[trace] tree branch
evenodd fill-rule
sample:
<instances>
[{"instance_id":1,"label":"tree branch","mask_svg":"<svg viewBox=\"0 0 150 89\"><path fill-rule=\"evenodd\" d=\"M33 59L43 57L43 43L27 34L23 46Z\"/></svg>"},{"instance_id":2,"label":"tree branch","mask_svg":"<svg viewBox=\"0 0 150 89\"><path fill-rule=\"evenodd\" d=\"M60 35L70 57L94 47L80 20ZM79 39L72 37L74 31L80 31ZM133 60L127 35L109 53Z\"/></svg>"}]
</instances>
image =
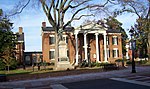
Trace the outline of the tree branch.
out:
<instances>
[{"instance_id":1,"label":"tree branch","mask_svg":"<svg viewBox=\"0 0 150 89\"><path fill-rule=\"evenodd\" d=\"M82 5L87 2L92 1L90 0L86 0L82 2L77 5L73 6L69 5L70 8L75 8L80 6L81 5ZM66 8L67 8L67 7L66 6Z\"/></svg>"},{"instance_id":2,"label":"tree branch","mask_svg":"<svg viewBox=\"0 0 150 89\"><path fill-rule=\"evenodd\" d=\"M139 18L141 17L138 13L136 9L133 5L129 4L129 6L130 6L133 8L135 15L136 13Z\"/></svg>"},{"instance_id":3,"label":"tree branch","mask_svg":"<svg viewBox=\"0 0 150 89\"><path fill-rule=\"evenodd\" d=\"M18 9L20 10L15 12L15 13L8 15L7 14L8 17L13 16L17 14L20 14L24 9L25 8L26 8L28 4L29 4L31 0L28 0L26 4L21 8Z\"/></svg>"},{"instance_id":4,"label":"tree branch","mask_svg":"<svg viewBox=\"0 0 150 89\"><path fill-rule=\"evenodd\" d=\"M44 1L42 0L40 0L43 8L44 13L45 13L48 18L49 21L52 26L55 26L56 24L54 20L51 15L50 10L49 8L47 12L46 7L48 7Z\"/></svg>"},{"instance_id":5,"label":"tree branch","mask_svg":"<svg viewBox=\"0 0 150 89\"><path fill-rule=\"evenodd\" d=\"M64 26L64 28L72 22L75 17L79 12L88 8L90 6L86 6L84 7L79 9L74 13L72 17Z\"/></svg>"},{"instance_id":6,"label":"tree branch","mask_svg":"<svg viewBox=\"0 0 150 89\"><path fill-rule=\"evenodd\" d=\"M75 20L79 20L83 17L90 16L96 16L92 14L90 15L81 15L80 17L72 19Z\"/></svg>"}]
</instances>

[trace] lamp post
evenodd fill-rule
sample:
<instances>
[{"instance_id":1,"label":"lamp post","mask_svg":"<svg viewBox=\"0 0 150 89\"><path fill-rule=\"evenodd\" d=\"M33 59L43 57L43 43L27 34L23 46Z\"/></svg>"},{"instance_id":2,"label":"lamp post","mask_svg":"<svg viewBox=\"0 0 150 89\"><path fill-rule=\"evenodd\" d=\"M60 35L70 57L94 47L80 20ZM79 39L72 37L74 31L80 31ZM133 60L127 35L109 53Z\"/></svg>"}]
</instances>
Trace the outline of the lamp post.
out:
<instances>
[{"instance_id":1,"label":"lamp post","mask_svg":"<svg viewBox=\"0 0 150 89\"><path fill-rule=\"evenodd\" d=\"M132 28L129 32L130 32L131 38L131 43L132 55L132 73L136 73L135 62L134 60L135 56L134 58L135 54L134 50L136 46L136 44L134 38L134 32Z\"/></svg>"}]
</instances>

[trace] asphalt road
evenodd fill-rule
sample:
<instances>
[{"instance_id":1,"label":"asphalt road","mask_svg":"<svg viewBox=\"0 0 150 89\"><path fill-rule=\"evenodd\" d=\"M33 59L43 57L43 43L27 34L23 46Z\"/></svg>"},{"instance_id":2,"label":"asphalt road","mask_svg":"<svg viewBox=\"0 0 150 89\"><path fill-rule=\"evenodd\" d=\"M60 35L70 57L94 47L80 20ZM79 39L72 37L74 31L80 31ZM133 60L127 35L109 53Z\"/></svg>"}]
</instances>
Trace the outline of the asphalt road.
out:
<instances>
[{"instance_id":1,"label":"asphalt road","mask_svg":"<svg viewBox=\"0 0 150 89\"><path fill-rule=\"evenodd\" d=\"M150 87L141 85L134 84L130 83L117 81L109 79L96 79L98 80L93 80L83 81L71 83L67 83L61 84L64 86L69 89L150 89Z\"/></svg>"}]
</instances>

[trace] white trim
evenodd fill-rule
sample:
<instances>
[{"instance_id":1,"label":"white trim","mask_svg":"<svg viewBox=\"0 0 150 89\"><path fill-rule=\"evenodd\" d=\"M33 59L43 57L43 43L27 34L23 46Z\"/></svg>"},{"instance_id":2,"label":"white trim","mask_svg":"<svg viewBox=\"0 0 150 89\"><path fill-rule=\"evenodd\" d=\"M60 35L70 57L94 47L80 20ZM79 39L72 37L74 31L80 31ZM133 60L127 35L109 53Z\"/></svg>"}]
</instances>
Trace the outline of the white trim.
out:
<instances>
[{"instance_id":1,"label":"white trim","mask_svg":"<svg viewBox=\"0 0 150 89\"><path fill-rule=\"evenodd\" d=\"M107 48L107 57L110 58L109 54L110 56L110 50L111 49Z\"/></svg>"},{"instance_id":2,"label":"white trim","mask_svg":"<svg viewBox=\"0 0 150 89\"><path fill-rule=\"evenodd\" d=\"M67 37L67 35L63 35L63 37Z\"/></svg>"},{"instance_id":3,"label":"white trim","mask_svg":"<svg viewBox=\"0 0 150 89\"><path fill-rule=\"evenodd\" d=\"M50 34L49 37L55 37L55 35Z\"/></svg>"},{"instance_id":4,"label":"white trim","mask_svg":"<svg viewBox=\"0 0 150 89\"><path fill-rule=\"evenodd\" d=\"M119 56L118 57L119 52L118 54L118 48L113 48L113 51L116 51L116 55L115 53L114 58L118 58ZM114 53L113 52L113 54L114 54Z\"/></svg>"},{"instance_id":5,"label":"white trim","mask_svg":"<svg viewBox=\"0 0 150 89\"><path fill-rule=\"evenodd\" d=\"M112 36L113 38L117 38L119 36Z\"/></svg>"},{"instance_id":6,"label":"white trim","mask_svg":"<svg viewBox=\"0 0 150 89\"><path fill-rule=\"evenodd\" d=\"M51 49L48 51L55 51L55 49Z\"/></svg>"},{"instance_id":7,"label":"white trim","mask_svg":"<svg viewBox=\"0 0 150 89\"><path fill-rule=\"evenodd\" d=\"M118 36L113 36L112 39L113 37L112 41L114 42L111 43L115 43L112 45L118 45Z\"/></svg>"},{"instance_id":8,"label":"white trim","mask_svg":"<svg viewBox=\"0 0 150 89\"><path fill-rule=\"evenodd\" d=\"M118 48L113 48L113 50L118 50Z\"/></svg>"},{"instance_id":9,"label":"white trim","mask_svg":"<svg viewBox=\"0 0 150 89\"><path fill-rule=\"evenodd\" d=\"M19 41L17 42L23 43L25 41Z\"/></svg>"},{"instance_id":10,"label":"white trim","mask_svg":"<svg viewBox=\"0 0 150 89\"><path fill-rule=\"evenodd\" d=\"M54 52L54 58L52 59L50 59L50 55L51 56L49 53L49 59L51 60L55 60L55 53L55 49L50 49L50 52Z\"/></svg>"},{"instance_id":11,"label":"white trim","mask_svg":"<svg viewBox=\"0 0 150 89\"><path fill-rule=\"evenodd\" d=\"M42 31L42 33L54 33L55 35L55 31Z\"/></svg>"}]
</instances>

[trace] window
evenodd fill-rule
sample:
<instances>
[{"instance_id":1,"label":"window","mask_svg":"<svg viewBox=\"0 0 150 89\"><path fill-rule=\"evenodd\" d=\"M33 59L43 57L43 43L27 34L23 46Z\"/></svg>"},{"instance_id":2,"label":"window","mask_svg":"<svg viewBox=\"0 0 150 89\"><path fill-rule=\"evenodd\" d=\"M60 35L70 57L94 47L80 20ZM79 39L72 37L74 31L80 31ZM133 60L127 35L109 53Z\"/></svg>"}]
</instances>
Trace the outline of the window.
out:
<instances>
[{"instance_id":1,"label":"window","mask_svg":"<svg viewBox=\"0 0 150 89\"><path fill-rule=\"evenodd\" d=\"M55 44L55 40L54 35L51 35L49 38L49 43L50 45Z\"/></svg>"},{"instance_id":2,"label":"window","mask_svg":"<svg viewBox=\"0 0 150 89\"><path fill-rule=\"evenodd\" d=\"M53 49L49 51L49 59L55 59L55 53L54 49Z\"/></svg>"},{"instance_id":3,"label":"window","mask_svg":"<svg viewBox=\"0 0 150 89\"><path fill-rule=\"evenodd\" d=\"M33 57L33 63L36 63L37 61L37 56L35 54Z\"/></svg>"},{"instance_id":4,"label":"window","mask_svg":"<svg viewBox=\"0 0 150 89\"><path fill-rule=\"evenodd\" d=\"M108 59L110 56L110 51L108 47L107 49L107 55Z\"/></svg>"},{"instance_id":5,"label":"window","mask_svg":"<svg viewBox=\"0 0 150 89\"><path fill-rule=\"evenodd\" d=\"M68 43L68 37L66 37L66 43Z\"/></svg>"},{"instance_id":6,"label":"window","mask_svg":"<svg viewBox=\"0 0 150 89\"><path fill-rule=\"evenodd\" d=\"M67 57L69 57L69 50L67 50Z\"/></svg>"},{"instance_id":7,"label":"window","mask_svg":"<svg viewBox=\"0 0 150 89\"><path fill-rule=\"evenodd\" d=\"M106 40L107 43L105 44L109 45L109 37L107 35Z\"/></svg>"},{"instance_id":8,"label":"window","mask_svg":"<svg viewBox=\"0 0 150 89\"><path fill-rule=\"evenodd\" d=\"M113 46L114 45L118 45L118 37L117 36L113 36L112 39Z\"/></svg>"},{"instance_id":9,"label":"window","mask_svg":"<svg viewBox=\"0 0 150 89\"><path fill-rule=\"evenodd\" d=\"M115 58L119 57L119 52L118 48L114 48L113 51L113 57Z\"/></svg>"},{"instance_id":10,"label":"window","mask_svg":"<svg viewBox=\"0 0 150 89\"><path fill-rule=\"evenodd\" d=\"M63 35L63 40L67 43L68 43L68 39L67 35Z\"/></svg>"}]
</instances>

